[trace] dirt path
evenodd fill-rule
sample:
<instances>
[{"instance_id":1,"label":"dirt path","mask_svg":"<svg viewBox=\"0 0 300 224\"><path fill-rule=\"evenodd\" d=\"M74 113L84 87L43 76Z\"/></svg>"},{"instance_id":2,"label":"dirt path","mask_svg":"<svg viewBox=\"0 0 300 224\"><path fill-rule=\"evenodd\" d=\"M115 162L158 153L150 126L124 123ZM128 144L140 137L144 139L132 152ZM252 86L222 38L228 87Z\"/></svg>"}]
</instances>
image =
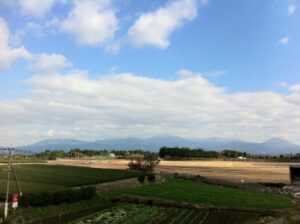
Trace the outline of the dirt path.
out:
<instances>
[{"instance_id":1,"label":"dirt path","mask_svg":"<svg viewBox=\"0 0 300 224\"><path fill-rule=\"evenodd\" d=\"M126 179L113 181L92 185L96 187L96 191L98 192L102 192L114 190L118 190L119 189L133 187L142 186L146 185L151 184L147 179L147 177L145 177L145 179L143 183L140 183L137 178L138 177L133 177L135 178L130 178ZM164 181L165 179L160 175L156 175L155 179L155 183L160 183ZM78 187L75 187L75 189L81 188L82 186Z\"/></svg>"},{"instance_id":2,"label":"dirt path","mask_svg":"<svg viewBox=\"0 0 300 224\"><path fill-rule=\"evenodd\" d=\"M119 180L111 182L109 182L98 184L95 185L97 192L101 192L113 190L123 188L125 188L139 186L143 185L136 179L138 178L128 178L130 179Z\"/></svg>"}]
</instances>

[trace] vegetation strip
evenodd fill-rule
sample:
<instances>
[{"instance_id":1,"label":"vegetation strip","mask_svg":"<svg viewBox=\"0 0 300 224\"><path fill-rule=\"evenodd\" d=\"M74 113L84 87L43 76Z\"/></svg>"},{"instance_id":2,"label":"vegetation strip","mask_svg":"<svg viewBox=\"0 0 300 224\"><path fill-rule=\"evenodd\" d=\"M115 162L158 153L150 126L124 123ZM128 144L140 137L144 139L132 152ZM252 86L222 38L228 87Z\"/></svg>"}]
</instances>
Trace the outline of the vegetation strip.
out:
<instances>
[{"instance_id":1,"label":"vegetation strip","mask_svg":"<svg viewBox=\"0 0 300 224\"><path fill-rule=\"evenodd\" d=\"M157 184L118 190L111 194L115 195L119 194L131 196L140 196L152 201L151 203L155 202L155 199L167 200L184 203L198 204L229 208L241 209L259 210L278 209L294 207L293 201L285 197L264 193L256 192L221 186L186 180L176 179L168 179L161 184Z\"/></svg>"},{"instance_id":2,"label":"vegetation strip","mask_svg":"<svg viewBox=\"0 0 300 224\"><path fill-rule=\"evenodd\" d=\"M80 218L94 213L109 208L113 206L112 204L106 204L108 205L103 205L91 208L78 211L69 213L68 214L60 215L53 216L45 219L34 222L31 224L44 224L63 223L68 223L72 221L74 221Z\"/></svg>"},{"instance_id":3,"label":"vegetation strip","mask_svg":"<svg viewBox=\"0 0 300 224\"><path fill-rule=\"evenodd\" d=\"M97 223L101 223L105 224L109 223L114 224L128 224L137 223L141 224L145 223L146 224L154 223L156 224L161 222L155 218L157 218L157 214L166 212L161 208L154 206L137 205L133 204L123 203L111 208L93 214L80 219L76 221L72 222L72 224L78 224ZM152 220L156 220L153 223Z\"/></svg>"}]
</instances>

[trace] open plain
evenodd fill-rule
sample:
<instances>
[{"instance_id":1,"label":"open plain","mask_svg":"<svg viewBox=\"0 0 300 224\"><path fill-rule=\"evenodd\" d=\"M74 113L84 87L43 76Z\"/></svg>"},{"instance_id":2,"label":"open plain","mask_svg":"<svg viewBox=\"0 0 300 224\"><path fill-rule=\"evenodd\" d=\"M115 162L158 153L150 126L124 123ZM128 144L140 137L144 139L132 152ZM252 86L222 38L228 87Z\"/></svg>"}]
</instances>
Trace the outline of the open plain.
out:
<instances>
[{"instance_id":1,"label":"open plain","mask_svg":"<svg viewBox=\"0 0 300 224\"><path fill-rule=\"evenodd\" d=\"M277 163L263 162L241 161L161 161L156 170L157 173L168 173L172 174L177 173L183 174L200 175L204 177L235 182L256 183L282 183L289 184L289 166L293 163ZM80 159L61 159L53 161L48 161L49 164L54 164L78 166L86 166L96 168L119 169L127 169L128 160L102 160Z\"/></svg>"}]
</instances>

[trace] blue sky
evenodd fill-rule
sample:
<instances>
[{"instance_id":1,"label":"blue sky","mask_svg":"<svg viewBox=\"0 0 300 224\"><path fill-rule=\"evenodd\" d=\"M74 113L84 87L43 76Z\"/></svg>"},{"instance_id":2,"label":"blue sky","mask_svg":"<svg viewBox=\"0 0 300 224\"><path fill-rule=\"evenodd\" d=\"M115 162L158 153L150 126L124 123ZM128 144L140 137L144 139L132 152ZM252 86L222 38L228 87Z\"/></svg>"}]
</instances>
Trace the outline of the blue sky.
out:
<instances>
[{"instance_id":1,"label":"blue sky","mask_svg":"<svg viewBox=\"0 0 300 224\"><path fill-rule=\"evenodd\" d=\"M300 35L300 2L296 0L269 0L235 1L208 0L140 1L100 0L77 1L65 0L48 0L44 2L32 0L0 0L0 33L0 50L5 53L0 54L0 113L4 120L1 132L9 129L9 133L0 140L0 144L23 144L50 137L59 137L89 139L132 136L143 137L159 134L172 134L192 138L219 137L261 141L270 137L281 137L300 143L294 124L298 123L300 118L296 111L299 107ZM88 100L95 100L92 115L85 112L92 107L85 105L87 94L77 90L81 88L89 88L88 82L96 84L93 94L89 93ZM66 118L63 112L71 105L84 110L71 113ZM103 113L103 102L109 109L124 111L123 115L112 112ZM50 116L45 111L53 103L59 104ZM155 106L163 107L170 102L172 109L154 111ZM150 88L158 94L148 95L146 83L156 84ZM84 119L80 123L75 118L98 115L98 119ZM125 116L133 111L137 111L137 117ZM228 108L214 115L216 108ZM202 101L206 96L212 104ZM232 118L222 114L235 113ZM64 102L58 92L67 97ZM114 93L114 88L120 88L120 92ZM253 103L258 97L262 102ZM108 96L102 92L103 88L107 91ZM135 94L140 94L141 98L137 99ZM152 118L158 115L162 120ZM179 98L179 102L175 101L172 97ZM82 133L87 130L91 135ZM111 102L118 102L114 107ZM28 128L33 132L28 134ZM109 135L105 130L111 130ZM161 100L163 104L156 104ZM184 90L176 87L181 86Z\"/></svg>"}]
</instances>

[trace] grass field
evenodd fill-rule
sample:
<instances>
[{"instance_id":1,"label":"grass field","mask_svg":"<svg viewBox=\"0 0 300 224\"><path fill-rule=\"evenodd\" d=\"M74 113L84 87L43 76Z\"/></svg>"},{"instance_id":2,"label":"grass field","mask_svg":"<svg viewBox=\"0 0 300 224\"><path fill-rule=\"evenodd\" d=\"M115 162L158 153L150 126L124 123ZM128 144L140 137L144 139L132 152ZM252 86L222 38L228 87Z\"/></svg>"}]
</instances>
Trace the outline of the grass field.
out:
<instances>
[{"instance_id":1,"label":"grass field","mask_svg":"<svg viewBox=\"0 0 300 224\"><path fill-rule=\"evenodd\" d=\"M13 163L46 163L47 161L48 160L44 160L31 156L27 157L15 155L13 158ZM7 158L6 154L5 156L1 155L3 156L0 156L0 164L3 163L3 164L7 164Z\"/></svg>"},{"instance_id":2,"label":"grass field","mask_svg":"<svg viewBox=\"0 0 300 224\"><path fill-rule=\"evenodd\" d=\"M208 184L200 182L178 179L167 179L166 181L160 184L156 184L139 187L123 189L116 192L117 193L155 198L159 198L169 200L201 204L209 204L219 206L242 208L271 209L275 209L293 207L293 203L288 198L264 193L247 191L239 189Z\"/></svg>"},{"instance_id":3,"label":"grass field","mask_svg":"<svg viewBox=\"0 0 300 224\"><path fill-rule=\"evenodd\" d=\"M88 216L74 222L71 224L87 224L91 223L114 224L138 224L142 223L153 224L222 224L242 224L246 222L255 220L256 221L259 217L259 215L254 213L240 212L233 212L231 211L223 212L212 210L205 209L199 210L188 209L172 208L165 208L161 207L131 204L125 203L117 206Z\"/></svg>"},{"instance_id":4,"label":"grass field","mask_svg":"<svg viewBox=\"0 0 300 224\"><path fill-rule=\"evenodd\" d=\"M36 192L47 191L51 191L63 189L69 187L73 187L100 183L117 180L129 178L138 176L140 173L123 170L97 169L82 167L63 166L45 165L27 165L23 164L21 165L16 165L14 166L19 183L23 192L23 193ZM5 184L6 182L6 172L0 172L0 194L3 194L6 188ZM11 181L11 192L16 192L16 186L14 182L15 181ZM3 169L5 168L3 165Z\"/></svg>"}]
</instances>

